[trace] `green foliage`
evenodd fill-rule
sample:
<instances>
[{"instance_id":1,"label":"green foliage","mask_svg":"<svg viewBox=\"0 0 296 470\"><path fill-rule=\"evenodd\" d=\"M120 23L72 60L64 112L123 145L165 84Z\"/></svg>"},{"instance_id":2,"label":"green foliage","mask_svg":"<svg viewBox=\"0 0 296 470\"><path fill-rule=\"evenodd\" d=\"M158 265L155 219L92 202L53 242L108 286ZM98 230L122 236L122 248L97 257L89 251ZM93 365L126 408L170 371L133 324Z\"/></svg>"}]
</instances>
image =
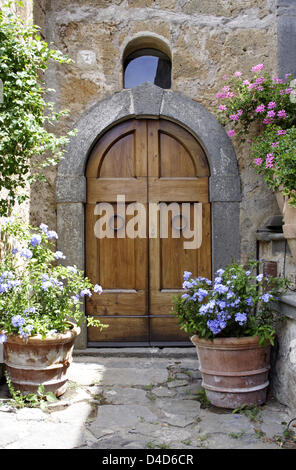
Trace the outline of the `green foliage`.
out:
<instances>
[{"instance_id":1,"label":"green foliage","mask_svg":"<svg viewBox=\"0 0 296 470\"><path fill-rule=\"evenodd\" d=\"M263 72L264 64L259 64L252 68L253 76L247 80L239 71L229 80L225 84L221 92L216 95L218 99L216 111L217 116L222 125L227 126L229 136L234 138L241 142L245 142L247 137L254 136L253 140L247 139L251 146L250 151L254 167L258 173L262 174L269 187L275 191L282 190L284 196L288 196L290 205L296 207L296 164L295 148L296 140L296 83L291 74L287 74L284 80Z\"/></svg>"},{"instance_id":2,"label":"green foliage","mask_svg":"<svg viewBox=\"0 0 296 470\"><path fill-rule=\"evenodd\" d=\"M63 333L69 329L69 322L70 318L79 325L86 319L81 306L86 296L97 295L101 294L102 290L101 286L93 286L89 279L84 277L84 273L73 266L58 265L58 260L66 259L62 252L54 250L54 241L58 236L55 231L50 231L45 224L41 224L40 229L34 229L17 220L9 219L1 227L1 233L10 238L10 244L5 244L2 254L2 262L0 268L0 333L0 341L5 342L7 335L16 334L20 335L26 339L30 336L39 334L43 337ZM102 329L107 325L102 325L100 321L89 316L87 320L88 324Z\"/></svg>"},{"instance_id":3,"label":"green foliage","mask_svg":"<svg viewBox=\"0 0 296 470\"><path fill-rule=\"evenodd\" d=\"M45 388L43 384L39 385L38 390L37 388L37 393L32 393L24 394L19 391L14 389L10 378L6 370L5 374L6 380L11 398L11 405L16 408L22 408L27 407L34 408L39 407L46 411L48 403L53 403L58 400L54 393L50 392L45 392Z\"/></svg>"},{"instance_id":4,"label":"green foliage","mask_svg":"<svg viewBox=\"0 0 296 470\"><path fill-rule=\"evenodd\" d=\"M64 146L68 141L73 132L69 132L67 136L57 137L54 133L61 117L65 115L65 111L55 112L53 103L45 100L46 91L54 91L46 88L42 79L44 71L48 68L49 63L70 63L71 60L58 51L51 48L40 36L38 26L26 26L20 18L13 16L5 6L0 11L0 76L3 86L3 99L0 103L0 190L5 189L7 194L0 197L0 215L8 215L16 202L20 203L27 197L20 194L19 189L25 187L27 182L31 183L39 178L43 180L42 169L49 165L56 165L62 156ZM40 163L31 164L33 157L44 155L45 151L48 156Z\"/></svg>"},{"instance_id":5,"label":"green foliage","mask_svg":"<svg viewBox=\"0 0 296 470\"><path fill-rule=\"evenodd\" d=\"M288 286L288 281L283 278L276 278L261 274L252 274L261 263L251 259L248 264L246 269L240 264L232 263L217 271L213 283L208 279L202 277L193 278L191 273L184 272L183 295L174 297L174 304L173 311L178 319L181 329L191 335L197 335L198 337L212 340L216 337L230 337L259 336L261 343L269 341L273 344L275 332L275 323L279 315L274 311L273 303Z\"/></svg>"}]
</instances>

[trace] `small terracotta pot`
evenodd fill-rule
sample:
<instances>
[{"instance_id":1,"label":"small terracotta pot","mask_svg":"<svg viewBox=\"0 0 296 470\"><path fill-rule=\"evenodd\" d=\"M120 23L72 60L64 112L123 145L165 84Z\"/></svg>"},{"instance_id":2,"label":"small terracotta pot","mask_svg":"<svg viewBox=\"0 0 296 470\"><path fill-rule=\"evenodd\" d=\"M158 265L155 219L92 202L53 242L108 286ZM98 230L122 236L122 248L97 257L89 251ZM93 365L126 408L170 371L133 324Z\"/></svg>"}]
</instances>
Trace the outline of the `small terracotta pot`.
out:
<instances>
[{"instance_id":1,"label":"small terracotta pot","mask_svg":"<svg viewBox=\"0 0 296 470\"><path fill-rule=\"evenodd\" d=\"M72 354L76 337L80 334L80 328L69 322L71 327L66 333L53 336L42 339L41 335L36 335L28 338L27 342L18 335L8 335L7 340L4 344L4 363L14 388L24 393L35 393L41 383L45 388L45 392L53 392L56 396L60 396L66 391L67 383L67 371L72 361Z\"/></svg>"},{"instance_id":2,"label":"small terracotta pot","mask_svg":"<svg viewBox=\"0 0 296 470\"><path fill-rule=\"evenodd\" d=\"M193 336L191 340L196 347L200 363L200 370L202 374L202 385L210 402L217 407L229 408L233 409L244 405L262 405L266 400L267 385L269 385L268 376L270 365L270 344L259 346L259 337L225 338L215 338L214 341L202 339L197 336Z\"/></svg>"}]
</instances>

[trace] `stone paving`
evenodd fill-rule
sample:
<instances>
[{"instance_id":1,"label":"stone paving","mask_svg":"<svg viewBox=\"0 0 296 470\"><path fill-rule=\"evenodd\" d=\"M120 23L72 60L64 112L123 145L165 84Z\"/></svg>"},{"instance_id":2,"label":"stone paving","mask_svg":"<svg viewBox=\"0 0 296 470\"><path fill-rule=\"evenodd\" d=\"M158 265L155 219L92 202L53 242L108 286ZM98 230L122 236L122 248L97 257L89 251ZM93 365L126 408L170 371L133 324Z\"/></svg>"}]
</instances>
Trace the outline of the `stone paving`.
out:
<instances>
[{"instance_id":1,"label":"stone paving","mask_svg":"<svg viewBox=\"0 0 296 470\"><path fill-rule=\"evenodd\" d=\"M288 447L283 435L286 425L293 416L289 410L270 397L264 406L234 413L230 410L216 408L207 404L204 399L197 357L193 348L175 349L120 349L89 351L81 356L78 351L70 368L68 390L57 402L49 405L47 410L43 411L39 408L15 408L9 400L7 385L3 383L0 388L0 428L6 432L0 432L0 448L5 449L198 449L276 449Z\"/></svg>"}]
</instances>

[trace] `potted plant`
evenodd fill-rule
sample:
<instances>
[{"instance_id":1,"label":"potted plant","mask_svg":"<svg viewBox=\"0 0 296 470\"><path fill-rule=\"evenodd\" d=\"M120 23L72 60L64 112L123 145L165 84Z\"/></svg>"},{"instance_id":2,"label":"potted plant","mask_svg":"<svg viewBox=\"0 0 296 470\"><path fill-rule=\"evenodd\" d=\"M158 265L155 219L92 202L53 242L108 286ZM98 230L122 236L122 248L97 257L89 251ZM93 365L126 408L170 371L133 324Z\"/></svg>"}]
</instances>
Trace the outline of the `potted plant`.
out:
<instances>
[{"instance_id":1,"label":"potted plant","mask_svg":"<svg viewBox=\"0 0 296 470\"><path fill-rule=\"evenodd\" d=\"M62 265L57 262L65 259L63 253L54 249L55 242L58 237L56 232L48 229L47 225L43 224L37 229L23 224L20 220L6 219L1 227L1 239L6 241L2 244L0 274L0 342L4 344L4 363L14 387L22 392L36 392L40 384L45 386L45 392L53 392L57 397L65 392L67 381L67 371L72 359L72 352L75 340L80 331L80 325L85 319L81 306L84 296L99 295L103 292L100 285L93 286L75 266ZM106 327L92 317L87 317L87 323L100 328Z\"/></svg>"},{"instance_id":2,"label":"potted plant","mask_svg":"<svg viewBox=\"0 0 296 470\"><path fill-rule=\"evenodd\" d=\"M226 408L236 408L244 404L262 404L266 399L266 392L268 384L268 379L270 352L270 346L274 344L276 315L271 305L285 289L287 282L284 278L275 278L260 274L253 274L258 262L251 260L248 264L247 269L236 263L229 264L223 269L218 270L213 281L202 277L194 278L190 272L184 272L183 294L174 298L174 312L179 321L180 327L191 335L191 339L197 350L204 387L208 398L213 405Z\"/></svg>"},{"instance_id":3,"label":"potted plant","mask_svg":"<svg viewBox=\"0 0 296 470\"><path fill-rule=\"evenodd\" d=\"M296 137L296 81L292 79L292 75L288 74L282 79L264 71L264 64L259 64L251 68L252 77L245 77L240 71L236 71L230 79L225 78L225 85L220 92L216 94L217 101L213 103L218 119L228 130L228 136L240 142L248 141L250 145L250 152L253 165L257 172L263 175L264 179L269 187L276 192L277 199L284 218L283 232L288 241L293 256L296 261L296 157L295 153Z\"/></svg>"}]
</instances>

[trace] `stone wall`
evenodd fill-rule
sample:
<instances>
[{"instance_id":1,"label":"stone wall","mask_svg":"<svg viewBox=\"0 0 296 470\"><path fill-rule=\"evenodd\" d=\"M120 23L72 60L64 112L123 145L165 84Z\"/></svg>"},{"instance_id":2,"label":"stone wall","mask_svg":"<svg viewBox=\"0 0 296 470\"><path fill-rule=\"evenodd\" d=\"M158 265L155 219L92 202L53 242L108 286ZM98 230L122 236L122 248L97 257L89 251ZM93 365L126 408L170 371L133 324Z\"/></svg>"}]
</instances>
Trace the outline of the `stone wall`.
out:
<instances>
[{"instance_id":1,"label":"stone wall","mask_svg":"<svg viewBox=\"0 0 296 470\"><path fill-rule=\"evenodd\" d=\"M264 62L266 69L277 73L276 0L218 0L88 0L84 1L76 0L37 0L34 8L35 22L39 22L46 39L73 59L73 64L54 67L47 74L47 84L57 92L51 97L56 103L58 109L70 109L70 115L59 128L60 133L72 129L82 114L100 100L122 89L122 59L126 45L135 38L150 36L156 42L161 39L170 49L172 60L172 90L181 92L198 101L210 110L217 91L223 86L223 76L240 70L247 76L253 64ZM248 256L255 256L255 231L270 214L279 212L274 197L267 188L261 177L257 176L250 164L247 147L240 147L237 152L241 176L243 198L241 205L241 243L243 260ZM47 171L48 183L35 185L31 197L31 222L39 224L42 220L54 228L56 224L55 187L56 171L52 169Z\"/></svg>"}]
</instances>

